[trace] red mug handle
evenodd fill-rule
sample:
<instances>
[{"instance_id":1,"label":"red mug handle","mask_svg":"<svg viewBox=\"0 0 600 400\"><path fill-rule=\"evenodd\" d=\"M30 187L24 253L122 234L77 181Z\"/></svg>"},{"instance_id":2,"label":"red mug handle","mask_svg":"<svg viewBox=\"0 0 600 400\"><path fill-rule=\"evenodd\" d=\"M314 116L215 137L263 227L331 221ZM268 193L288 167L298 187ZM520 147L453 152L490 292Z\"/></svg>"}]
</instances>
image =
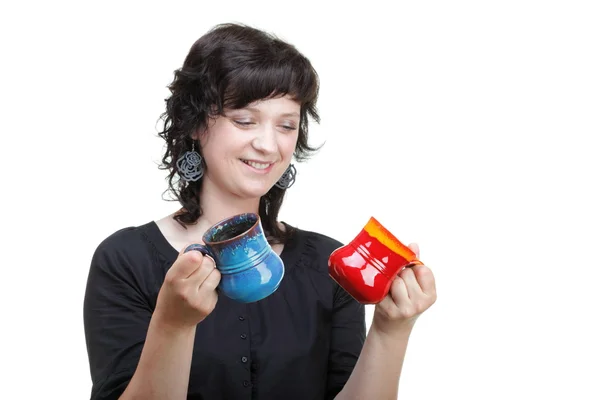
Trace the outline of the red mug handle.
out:
<instances>
[{"instance_id":1,"label":"red mug handle","mask_svg":"<svg viewBox=\"0 0 600 400\"><path fill-rule=\"evenodd\" d=\"M412 261L407 265L406 264L407 269L409 267L412 267L418 265L424 265L424 263L417 259L416 259Z\"/></svg>"}]
</instances>

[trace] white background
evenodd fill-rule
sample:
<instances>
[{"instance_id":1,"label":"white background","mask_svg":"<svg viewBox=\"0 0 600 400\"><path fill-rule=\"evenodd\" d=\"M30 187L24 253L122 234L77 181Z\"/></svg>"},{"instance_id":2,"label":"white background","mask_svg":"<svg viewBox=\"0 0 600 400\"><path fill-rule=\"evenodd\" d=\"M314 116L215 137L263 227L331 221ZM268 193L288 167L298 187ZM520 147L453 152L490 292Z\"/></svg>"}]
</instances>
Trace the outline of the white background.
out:
<instances>
[{"instance_id":1,"label":"white background","mask_svg":"<svg viewBox=\"0 0 600 400\"><path fill-rule=\"evenodd\" d=\"M376 2L351 3L262 1L192 2L24 2L1 6L1 194L2 265L0 363L1 399L86 399L91 387L83 332L82 302L91 255L101 240L119 228L151 221L173 211L178 206L160 198L166 188L165 173L155 168L163 150L156 126L174 70L180 66L193 41L219 22L243 22L272 32L293 43L311 59L321 78L321 125L311 126L312 144L327 143L314 160L298 166L297 184L289 191L281 216L288 223L348 242L373 214L402 241L420 243L422 259L435 271L439 301L420 318L411 338L400 386L401 399L599 399L600 346L598 277L600 226L600 144L600 14L594 1L462 1Z\"/></svg>"}]
</instances>

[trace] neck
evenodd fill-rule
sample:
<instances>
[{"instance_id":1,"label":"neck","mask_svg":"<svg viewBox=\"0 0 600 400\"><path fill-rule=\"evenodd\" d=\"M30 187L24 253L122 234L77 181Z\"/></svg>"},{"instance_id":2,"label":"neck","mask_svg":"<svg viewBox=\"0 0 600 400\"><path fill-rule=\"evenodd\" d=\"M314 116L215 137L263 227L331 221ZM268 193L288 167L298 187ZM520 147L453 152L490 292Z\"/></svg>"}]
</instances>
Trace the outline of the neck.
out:
<instances>
[{"instance_id":1,"label":"neck","mask_svg":"<svg viewBox=\"0 0 600 400\"><path fill-rule=\"evenodd\" d=\"M259 208L260 198L249 199L232 196L231 193L225 193L217 186L213 184L210 180L205 178L203 181L200 193L200 204L202 211L202 215L199 219L196 224L189 225L186 229L182 228L173 218L172 214L158 221L157 224L167 239L177 251L181 251L185 245L192 243L201 243L201 238L207 229L222 220L237 214L250 212L258 214ZM282 250L283 246L278 244L273 247L278 255ZM285 230L285 226L280 223L280 228Z\"/></svg>"},{"instance_id":2,"label":"neck","mask_svg":"<svg viewBox=\"0 0 600 400\"><path fill-rule=\"evenodd\" d=\"M211 226L224 219L237 214L246 213L254 213L258 214L260 198L243 198L232 196L223 192L220 188L214 185L209 179L205 179L200 193L200 205L203 213L198 222L202 225Z\"/></svg>"}]
</instances>

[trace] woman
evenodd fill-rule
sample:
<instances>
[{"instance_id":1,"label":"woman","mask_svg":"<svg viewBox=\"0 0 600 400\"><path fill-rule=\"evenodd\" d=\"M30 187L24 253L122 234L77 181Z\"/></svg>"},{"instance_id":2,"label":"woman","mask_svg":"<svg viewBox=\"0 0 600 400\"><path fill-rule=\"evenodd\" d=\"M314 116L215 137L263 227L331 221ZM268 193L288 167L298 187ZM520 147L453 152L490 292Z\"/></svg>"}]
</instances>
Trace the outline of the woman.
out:
<instances>
[{"instance_id":1,"label":"woman","mask_svg":"<svg viewBox=\"0 0 600 400\"><path fill-rule=\"evenodd\" d=\"M169 170L169 187L183 206L177 213L141 226L121 229L103 241L96 250L91 265L84 303L85 331L93 384L91 399L367 399L395 399L407 341L416 318L436 300L433 274L425 265L406 269L394 283L388 296L377 306L368 336L366 332L364 305L359 304L328 276L327 258L341 243L321 234L298 229L278 221L277 216L286 190L294 183L295 173L291 159L304 160L315 150L308 145L308 117L319 120L316 108L318 78L309 61L290 45L251 27L229 24L216 26L193 45L181 69L176 71L164 117L164 129L161 133L167 144L162 167ZM277 291L266 299L250 304L238 303L215 292L221 276L211 259L196 251L184 252L186 246L197 241L209 227L220 220L244 212L258 212L273 248L283 259L287 273Z\"/></svg>"}]
</instances>

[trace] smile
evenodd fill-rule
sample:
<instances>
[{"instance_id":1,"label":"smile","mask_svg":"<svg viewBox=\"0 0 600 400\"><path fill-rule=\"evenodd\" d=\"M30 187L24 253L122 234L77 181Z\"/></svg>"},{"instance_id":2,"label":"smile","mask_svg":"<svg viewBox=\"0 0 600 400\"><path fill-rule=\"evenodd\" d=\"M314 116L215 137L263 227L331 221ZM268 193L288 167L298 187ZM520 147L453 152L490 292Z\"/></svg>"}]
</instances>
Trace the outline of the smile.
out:
<instances>
[{"instance_id":1,"label":"smile","mask_svg":"<svg viewBox=\"0 0 600 400\"><path fill-rule=\"evenodd\" d=\"M255 161L245 160L242 159L241 161L255 169L260 170L265 170L267 169L272 165L274 164L270 163L266 163L260 162Z\"/></svg>"}]
</instances>

